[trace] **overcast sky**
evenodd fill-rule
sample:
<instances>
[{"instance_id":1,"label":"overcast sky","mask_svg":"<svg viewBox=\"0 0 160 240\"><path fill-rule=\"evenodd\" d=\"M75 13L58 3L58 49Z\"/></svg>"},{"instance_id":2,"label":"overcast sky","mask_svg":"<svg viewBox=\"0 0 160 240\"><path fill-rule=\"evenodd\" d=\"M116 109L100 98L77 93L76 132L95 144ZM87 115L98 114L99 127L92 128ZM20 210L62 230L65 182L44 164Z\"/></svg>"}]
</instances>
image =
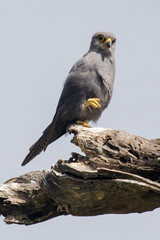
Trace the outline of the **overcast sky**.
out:
<instances>
[{"instance_id":1,"label":"overcast sky","mask_svg":"<svg viewBox=\"0 0 160 240\"><path fill-rule=\"evenodd\" d=\"M136 0L132 1L124 0L56 0L0 0L0 109L1 113L0 122L0 137L1 155L0 184L10 178L20 175L29 171L47 169L60 158L68 159L72 151L81 151L70 143L70 135L64 136L48 147L47 151L41 154L25 167L20 166L30 146L40 137L42 132L52 120L66 76L74 63L88 51L92 35L98 31L111 31L117 36L116 57L116 75L113 96L109 107L103 114L96 126L124 130L130 133L149 138L160 138L160 131L159 127L160 113L159 105L160 99L160 22L160 0ZM148 240L152 239L159 240L160 232L159 224L160 209L151 212L140 214L116 215L108 215L93 217L80 217L62 216L37 225L29 226L6 225L1 216L0 223L0 239L5 240L25 240L38 238L40 240L48 238L61 240L66 239L74 240L91 239L119 239L128 240L143 239Z\"/></svg>"}]
</instances>

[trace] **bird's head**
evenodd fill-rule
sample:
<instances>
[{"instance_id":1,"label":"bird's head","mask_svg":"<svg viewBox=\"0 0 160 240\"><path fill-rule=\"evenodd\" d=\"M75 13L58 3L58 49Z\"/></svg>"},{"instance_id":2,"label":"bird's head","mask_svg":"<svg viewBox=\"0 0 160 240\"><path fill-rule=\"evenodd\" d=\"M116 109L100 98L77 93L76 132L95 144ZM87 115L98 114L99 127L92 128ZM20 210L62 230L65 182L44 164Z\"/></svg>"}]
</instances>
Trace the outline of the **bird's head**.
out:
<instances>
[{"instance_id":1,"label":"bird's head","mask_svg":"<svg viewBox=\"0 0 160 240\"><path fill-rule=\"evenodd\" d=\"M114 53L116 38L114 35L114 34L106 32L98 32L94 34L91 41L90 49L91 51L104 52L109 55Z\"/></svg>"}]
</instances>

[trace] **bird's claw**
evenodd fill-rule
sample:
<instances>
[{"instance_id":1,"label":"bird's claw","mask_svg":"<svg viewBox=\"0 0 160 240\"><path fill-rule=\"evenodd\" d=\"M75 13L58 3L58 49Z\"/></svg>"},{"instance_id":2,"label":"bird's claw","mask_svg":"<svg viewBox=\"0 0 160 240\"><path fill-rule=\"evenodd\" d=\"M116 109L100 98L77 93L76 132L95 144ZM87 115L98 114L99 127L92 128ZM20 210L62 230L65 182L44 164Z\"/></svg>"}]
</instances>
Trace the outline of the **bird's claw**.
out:
<instances>
[{"instance_id":1,"label":"bird's claw","mask_svg":"<svg viewBox=\"0 0 160 240\"><path fill-rule=\"evenodd\" d=\"M78 124L80 124L86 127L91 128L90 124L89 126L87 119L86 121L81 121L79 120L75 122Z\"/></svg>"},{"instance_id":2,"label":"bird's claw","mask_svg":"<svg viewBox=\"0 0 160 240\"><path fill-rule=\"evenodd\" d=\"M87 99L87 100L85 104L85 110L88 106L92 106L94 108L100 108L101 106L99 102L100 102L100 99L98 98L91 98Z\"/></svg>"}]
</instances>

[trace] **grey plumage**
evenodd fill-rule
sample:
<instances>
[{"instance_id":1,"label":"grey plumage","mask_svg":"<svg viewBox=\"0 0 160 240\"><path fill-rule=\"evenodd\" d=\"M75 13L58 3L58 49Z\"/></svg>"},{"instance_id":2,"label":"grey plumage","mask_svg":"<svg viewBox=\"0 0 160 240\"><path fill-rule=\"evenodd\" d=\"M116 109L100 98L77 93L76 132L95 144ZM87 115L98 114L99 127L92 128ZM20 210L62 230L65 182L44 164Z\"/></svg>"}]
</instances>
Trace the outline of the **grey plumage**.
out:
<instances>
[{"instance_id":1,"label":"grey plumage","mask_svg":"<svg viewBox=\"0 0 160 240\"><path fill-rule=\"evenodd\" d=\"M54 118L49 126L45 130L40 138L36 143L31 146L29 154L27 155L22 164L23 165L27 164L30 161L43 150L45 150L48 145L66 133L66 128L68 124L75 123L79 120L84 121L88 120L97 121L100 116L102 112L108 105L110 101L112 95L115 72L114 52L116 39L114 35L110 33L99 32L93 35L89 51L79 60L76 62L70 71L68 76L65 82L63 90L61 94ZM91 98L98 98L100 101L100 107L95 107L91 106L85 107L86 100Z\"/></svg>"}]
</instances>

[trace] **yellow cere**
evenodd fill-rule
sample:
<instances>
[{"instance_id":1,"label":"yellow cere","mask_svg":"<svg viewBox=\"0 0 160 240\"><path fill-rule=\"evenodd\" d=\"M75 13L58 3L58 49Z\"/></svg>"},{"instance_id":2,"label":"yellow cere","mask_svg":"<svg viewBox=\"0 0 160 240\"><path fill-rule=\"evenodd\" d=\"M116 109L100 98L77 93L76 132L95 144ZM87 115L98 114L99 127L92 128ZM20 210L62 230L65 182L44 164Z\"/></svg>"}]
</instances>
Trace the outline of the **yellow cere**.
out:
<instances>
[{"instance_id":1,"label":"yellow cere","mask_svg":"<svg viewBox=\"0 0 160 240\"><path fill-rule=\"evenodd\" d=\"M105 41L105 43L110 42L112 43L112 39L111 38L107 38Z\"/></svg>"}]
</instances>

